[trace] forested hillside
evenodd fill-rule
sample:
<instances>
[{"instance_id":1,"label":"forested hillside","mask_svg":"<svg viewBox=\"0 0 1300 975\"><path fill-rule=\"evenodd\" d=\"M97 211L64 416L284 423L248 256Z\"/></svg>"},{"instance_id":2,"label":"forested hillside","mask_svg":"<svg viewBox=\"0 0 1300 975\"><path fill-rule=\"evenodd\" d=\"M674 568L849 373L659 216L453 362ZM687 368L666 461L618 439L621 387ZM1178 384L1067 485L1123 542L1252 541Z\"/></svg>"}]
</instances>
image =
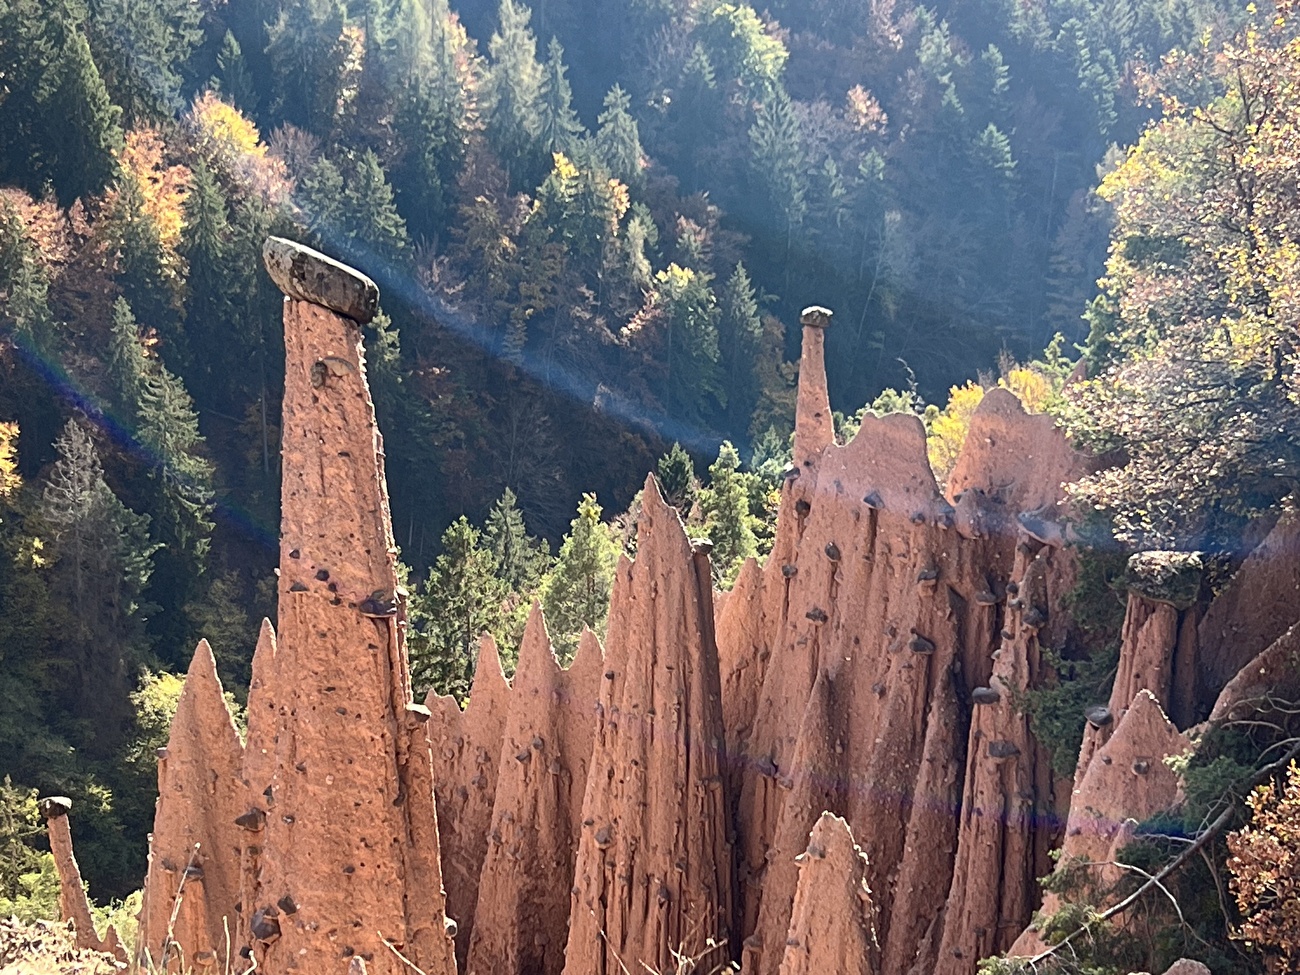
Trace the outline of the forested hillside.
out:
<instances>
[{"instance_id":1,"label":"forested hillside","mask_svg":"<svg viewBox=\"0 0 1300 975\"><path fill-rule=\"evenodd\" d=\"M466 0L153 0L0 0L0 754L14 787L4 806L21 812L26 788L75 796L81 863L97 897L121 896L138 886L153 795L153 762L181 670L200 635L210 638L226 682L240 697L260 617L271 614L279 484L277 423L283 366L278 294L260 271L260 243L272 232L311 242L378 281L385 311L367 330L367 347L399 543L415 595L413 651L419 683L464 692L479 630L493 630L510 653L532 597L543 601L558 645L571 650L583 624L601 625L618 548L634 545L635 491L653 468L673 503L714 539L720 584L764 545L793 415L797 309L816 301L837 311L827 361L836 407L931 410L939 468L974 403L945 391L984 372L1045 405L1070 369L1070 346L1088 336L1093 372L1115 367L1144 341L1115 252L1107 291L1097 294L1116 208L1135 239L1162 236L1124 192L1141 181L1132 165L1094 191L1150 120L1178 105L1155 97L1149 75L1169 48L1218 44L1245 15L1227 0L951 0L913 8L887 0L776 0L765 8L700 0ZM1146 434L1123 429L1122 385L1100 383L1092 433L1105 447ZM1179 529L1139 513L1120 526L1160 538ZM1133 483L1092 486L1101 504L1142 493ZM1218 92L1208 75L1176 93L1192 105ZM11 859L26 820L17 813L0 824ZM1278 495L1261 448L1256 499ZM1040 355L1056 332L1064 336L1032 370L1010 366Z\"/></svg>"}]
</instances>

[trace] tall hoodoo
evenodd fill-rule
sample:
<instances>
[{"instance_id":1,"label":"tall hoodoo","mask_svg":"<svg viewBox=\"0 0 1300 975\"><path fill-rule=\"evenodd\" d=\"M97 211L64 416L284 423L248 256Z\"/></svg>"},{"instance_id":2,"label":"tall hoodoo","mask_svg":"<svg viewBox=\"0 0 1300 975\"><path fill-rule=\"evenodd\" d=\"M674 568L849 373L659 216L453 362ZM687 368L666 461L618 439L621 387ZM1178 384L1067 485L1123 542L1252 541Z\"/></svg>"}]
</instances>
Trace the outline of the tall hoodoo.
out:
<instances>
[{"instance_id":1,"label":"tall hoodoo","mask_svg":"<svg viewBox=\"0 0 1300 975\"><path fill-rule=\"evenodd\" d=\"M564 973L572 975L650 970L675 971L674 951L696 959L705 971L729 958L733 899L727 798L723 775L726 766L720 690L707 557L695 558L676 511L663 501L652 476L645 484L636 562L620 565L608 628L606 663L584 804Z\"/></svg>"},{"instance_id":2,"label":"tall hoodoo","mask_svg":"<svg viewBox=\"0 0 1300 975\"><path fill-rule=\"evenodd\" d=\"M223 696L212 651L206 641L200 641L193 657L171 726L169 742L158 761L159 797L156 808L141 915L138 953L141 966L151 971L187 971L225 961L225 930L239 930L240 860L242 837L234 819L245 811L241 769L244 751Z\"/></svg>"},{"instance_id":3,"label":"tall hoodoo","mask_svg":"<svg viewBox=\"0 0 1300 975\"><path fill-rule=\"evenodd\" d=\"M271 237L263 251L268 273L288 296L284 305L286 368L282 429L283 481L276 686L272 694L279 718L255 895L242 908L260 971L340 972L355 954L364 959L372 973L404 973L410 969L399 954L430 975L454 973L451 938L446 933L426 708L413 704L405 648L405 594L399 587L383 469L383 450L366 381L360 326L375 313L378 292L367 278L307 248Z\"/></svg>"},{"instance_id":4,"label":"tall hoodoo","mask_svg":"<svg viewBox=\"0 0 1300 975\"><path fill-rule=\"evenodd\" d=\"M127 962L127 954L113 925L109 925L102 940L97 934L78 864L74 856L68 816L72 803L67 797L58 796L41 799L39 809L47 824L47 834L59 881L59 903L61 920L72 923L76 947L110 954L124 967Z\"/></svg>"},{"instance_id":5,"label":"tall hoodoo","mask_svg":"<svg viewBox=\"0 0 1300 975\"><path fill-rule=\"evenodd\" d=\"M831 323L833 313L825 308L813 305L801 312L802 348L796 410L796 424L793 452L793 462L797 471L809 466L822 449L834 442L834 429L824 362L824 336Z\"/></svg>"}]
</instances>

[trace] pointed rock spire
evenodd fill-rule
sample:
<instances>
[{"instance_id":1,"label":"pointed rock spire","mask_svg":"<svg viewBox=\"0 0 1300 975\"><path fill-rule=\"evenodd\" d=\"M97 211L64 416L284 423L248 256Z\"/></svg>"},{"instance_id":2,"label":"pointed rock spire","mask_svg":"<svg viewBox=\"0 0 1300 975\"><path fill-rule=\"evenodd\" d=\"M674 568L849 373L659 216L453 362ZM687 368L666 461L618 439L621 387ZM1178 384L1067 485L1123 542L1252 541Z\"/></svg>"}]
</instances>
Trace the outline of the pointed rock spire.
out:
<instances>
[{"instance_id":1,"label":"pointed rock spire","mask_svg":"<svg viewBox=\"0 0 1300 975\"><path fill-rule=\"evenodd\" d=\"M502 669L498 647L490 634L481 635L474 679L464 713L454 698L429 696L425 701L431 712L429 727L440 828L439 838L447 900L447 914L456 924L455 944L458 966L463 970L472 937L482 869L488 848L488 835L498 778L498 759L513 692Z\"/></svg>"},{"instance_id":2,"label":"pointed rock spire","mask_svg":"<svg viewBox=\"0 0 1300 975\"><path fill-rule=\"evenodd\" d=\"M564 971L569 975L641 969L674 970L674 952L682 952L707 970L729 958L733 904L732 857L727 818L730 806L722 777L726 765L718 668L707 561L701 571L675 510L663 501L652 478L646 479L636 558L621 585L609 620L607 685L616 683L617 667L625 670L620 690L603 693L585 798Z\"/></svg>"},{"instance_id":3,"label":"pointed rock spire","mask_svg":"<svg viewBox=\"0 0 1300 975\"><path fill-rule=\"evenodd\" d=\"M1104 890L1120 878L1117 870L1112 866L1090 867L1082 865L1115 863L1120 848L1133 838L1126 824L1141 822L1172 807L1178 798L1178 776L1165 764L1166 757L1185 754L1191 747L1190 741L1173 725L1149 690L1140 690L1116 723L1113 735L1099 747L1074 788L1057 870L1080 868L1094 871ZM1010 951L1016 955L1033 954L1042 948L1034 928L1025 930ZM1048 917L1060 909L1060 899L1050 892L1044 895L1041 914Z\"/></svg>"},{"instance_id":4,"label":"pointed rock spire","mask_svg":"<svg viewBox=\"0 0 1300 975\"><path fill-rule=\"evenodd\" d=\"M242 838L235 819L245 811L246 794L241 771L244 750L226 704L211 648L205 639L196 648L171 725L168 744L158 763L159 792L142 904L139 949L141 963L159 971L191 970L223 945L227 926L233 931L239 928L240 866ZM178 896L182 904L172 919Z\"/></svg>"},{"instance_id":5,"label":"pointed rock spire","mask_svg":"<svg viewBox=\"0 0 1300 975\"><path fill-rule=\"evenodd\" d=\"M828 812L822 814L810 834L805 852L799 856L798 885L779 975L877 975L879 950L875 940L872 894L867 881L867 858L854 842L847 822Z\"/></svg>"},{"instance_id":6,"label":"pointed rock spire","mask_svg":"<svg viewBox=\"0 0 1300 975\"><path fill-rule=\"evenodd\" d=\"M490 975L559 975L564 965L564 934L568 927L575 855L581 831L581 812L592 745L593 711L601 678L600 646L591 631L584 631L573 666L564 672L555 659L539 603L534 602L524 633L502 749L495 807L466 971Z\"/></svg>"}]
</instances>

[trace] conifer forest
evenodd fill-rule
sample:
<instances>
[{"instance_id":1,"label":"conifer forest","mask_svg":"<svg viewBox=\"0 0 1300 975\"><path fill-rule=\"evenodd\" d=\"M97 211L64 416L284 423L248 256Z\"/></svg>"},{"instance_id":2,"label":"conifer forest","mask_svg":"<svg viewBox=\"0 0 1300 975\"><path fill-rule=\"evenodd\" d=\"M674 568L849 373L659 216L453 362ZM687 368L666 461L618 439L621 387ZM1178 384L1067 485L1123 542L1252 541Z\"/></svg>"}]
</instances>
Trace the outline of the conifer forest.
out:
<instances>
[{"instance_id":1,"label":"conifer forest","mask_svg":"<svg viewBox=\"0 0 1300 975\"><path fill-rule=\"evenodd\" d=\"M1040 738L1063 741L1058 772L1071 772L1084 726L1080 711L1115 674L1126 557L1143 550L1213 553L1225 580L1294 499L1300 468L1300 18L1286 0L672 0L27 0L0 0L0 916L57 917L57 887L35 796L70 795L77 854L91 897L106 913L135 911L154 812L157 761L197 640L208 639L232 708L245 705L259 622L276 614L284 344L280 293L262 268L262 243L271 234L303 242L371 276L383 305L363 334L409 611L414 692L468 695L482 632L493 634L511 674L533 602L541 604L557 655L570 661L586 626L602 638L619 556L634 556L646 472L695 537L709 538L715 588L730 590L746 560L771 551L794 427L803 307L833 309L824 357L837 441L848 442L869 414L916 413L941 487L987 390L1007 388L1101 462L1070 487L1080 559L1073 606L1082 636L1053 660L1053 684L1025 698ZM1204 758L1193 816L1263 762L1269 743L1231 739ZM1234 953L1244 905L1203 924L1218 971L1284 971ZM1103 951L1097 939L1088 973L1129 972Z\"/></svg>"}]
</instances>

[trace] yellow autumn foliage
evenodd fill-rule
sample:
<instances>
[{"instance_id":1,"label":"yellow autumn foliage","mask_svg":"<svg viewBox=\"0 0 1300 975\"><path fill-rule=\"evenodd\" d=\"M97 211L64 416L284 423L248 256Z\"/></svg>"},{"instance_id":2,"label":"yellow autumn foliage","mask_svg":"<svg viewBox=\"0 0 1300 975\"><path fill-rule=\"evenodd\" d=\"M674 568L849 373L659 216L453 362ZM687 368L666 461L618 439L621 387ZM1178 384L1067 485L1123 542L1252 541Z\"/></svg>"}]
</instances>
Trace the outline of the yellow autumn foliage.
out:
<instances>
[{"instance_id":1,"label":"yellow autumn foliage","mask_svg":"<svg viewBox=\"0 0 1300 975\"><path fill-rule=\"evenodd\" d=\"M233 157L265 157L268 148L262 144L260 134L255 124L246 118L234 107L209 90L200 95L193 104L190 115L191 122L198 137L200 151L213 151Z\"/></svg>"},{"instance_id":2,"label":"yellow autumn foliage","mask_svg":"<svg viewBox=\"0 0 1300 975\"><path fill-rule=\"evenodd\" d=\"M0 422L0 498L8 497L22 484L17 469L16 450L19 428L16 422Z\"/></svg>"},{"instance_id":3,"label":"yellow autumn foliage","mask_svg":"<svg viewBox=\"0 0 1300 975\"><path fill-rule=\"evenodd\" d=\"M927 435L927 450L932 470L940 483L945 482L954 467L968 434L971 417L982 401L986 391L977 383L967 381L966 385L950 387L948 405L931 420ZM1037 369L1017 367L1007 371L997 385L1015 394L1029 413L1044 413L1056 392L1050 379Z\"/></svg>"},{"instance_id":4,"label":"yellow autumn foliage","mask_svg":"<svg viewBox=\"0 0 1300 975\"><path fill-rule=\"evenodd\" d=\"M942 483L952 471L967 435L971 417L985 395L985 390L973 381L961 386L950 387L948 404L931 422L927 440L927 450L931 466L937 479Z\"/></svg>"},{"instance_id":5,"label":"yellow autumn foliage","mask_svg":"<svg viewBox=\"0 0 1300 975\"><path fill-rule=\"evenodd\" d=\"M184 205L189 192L190 170L182 165L167 165L164 156L164 143L159 133L152 128L142 127L128 133L120 159L120 163L125 176L135 181L141 190L143 212L155 226L162 246L169 254L174 252L179 244L184 223Z\"/></svg>"}]
</instances>

